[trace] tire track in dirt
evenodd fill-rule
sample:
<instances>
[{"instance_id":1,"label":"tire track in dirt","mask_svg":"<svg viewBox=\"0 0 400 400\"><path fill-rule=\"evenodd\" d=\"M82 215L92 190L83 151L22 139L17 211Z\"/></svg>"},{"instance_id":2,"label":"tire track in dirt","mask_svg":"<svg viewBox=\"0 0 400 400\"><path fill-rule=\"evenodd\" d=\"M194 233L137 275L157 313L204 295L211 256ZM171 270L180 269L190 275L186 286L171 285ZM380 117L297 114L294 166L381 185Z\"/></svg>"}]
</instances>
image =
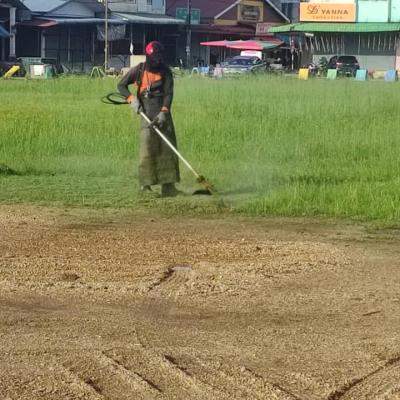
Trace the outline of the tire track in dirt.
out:
<instances>
[{"instance_id":1,"label":"tire track in dirt","mask_svg":"<svg viewBox=\"0 0 400 400\"><path fill-rule=\"evenodd\" d=\"M189 373L186 369L181 367L172 356L160 354L154 351L138 345L135 349L114 349L106 352L107 356L111 358L117 363L123 365L127 369L139 375L146 381L152 382L162 394L163 398L184 398L197 399L201 400L211 398L217 398L223 400L228 398L222 391L198 379Z\"/></svg>"},{"instance_id":2,"label":"tire track in dirt","mask_svg":"<svg viewBox=\"0 0 400 400\"><path fill-rule=\"evenodd\" d=\"M147 400L160 399L160 390L139 375L124 366L102 351L94 351L74 354L63 361L63 365L69 372L77 377L82 383L82 385L86 385L90 387L99 395L101 399L114 400L129 400L133 398L143 400Z\"/></svg>"},{"instance_id":3,"label":"tire track in dirt","mask_svg":"<svg viewBox=\"0 0 400 400\"><path fill-rule=\"evenodd\" d=\"M327 400L360 400L365 399L394 400L400 398L400 388L399 384L400 380L400 355L388 360L385 364L373 371L363 377L354 379L328 395Z\"/></svg>"},{"instance_id":4,"label":"tire track in dirt","mask_svg":"<svg viewBox=\"0 0 400 400\"><path fill-rule=\"evenodd\" d=\"M79 396L84 396L85 400L104 400L104 396L101 393L96 385L91 384L91 382L80 379L77 375L67 368L61 364L61 368L64 376L69 380L71 389Z\"/></svg>"},{"instance_id":5,"label":"tire track in dirt","mask_svg":"<svg viewBox=\"0 0 400 400\"><path fill-rule=\"evenodd\" d=\"M261 380L266 386L270 386L280 394L284 396L287 396L287 400L304 400L291 392L287 389L283 388L280 384L272 383L267 381L261 376L250 369L245 367L242 367L247 374L250 374L250 376L254 376L257 380ZM286 397L282 397L285 398L286 400Z\"/></svg>"},{"instance_id":6,"label":"tire track in dirt","mask_svg":"<svg viewBox=\"0 0 400 400\"><path fill-rule=\"evenodd\" d=\"M0 369L2 373L7 375L0 376L0 399L10 399L26 400L41 399L52 400L67 399L104 400L105 398L99 391L96 386L84 381L60 364L58 356L48 354L41 354L40 359L33 360L25 357L27 351L23 351L24 355L17 352L11 355L11 358L6 368L3 361L0 365Z\"/></svg>"},{"instance_id":7,"label":"tire track in dirt","mask_svg":"<svg viewBox=\"0 0 400 400\"><path fill-rule=\"evenodd\" d=\"M262 377L243 366L239 367L203 359L199 357L191 357L181 362L184 366L183 369L192 376L217 388L223 388L224 398L235 399L239 400L243 399L262 400L301 400L300 398L277 385L269 382Z\"/></svg>"}]
</instances>

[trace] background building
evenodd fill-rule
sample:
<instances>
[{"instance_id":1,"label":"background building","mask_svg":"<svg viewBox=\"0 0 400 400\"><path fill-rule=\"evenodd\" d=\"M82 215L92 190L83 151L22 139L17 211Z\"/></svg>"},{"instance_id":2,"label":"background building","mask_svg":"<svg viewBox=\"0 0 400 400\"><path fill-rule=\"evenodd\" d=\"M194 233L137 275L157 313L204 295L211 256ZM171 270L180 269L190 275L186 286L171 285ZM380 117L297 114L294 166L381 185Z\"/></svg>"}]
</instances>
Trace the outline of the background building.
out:
<instances>
[{"instance_id":1,"label":"background building","mask_svg":"<svg viewBox=\"0 0 400 400\"><path fill-rule=\"evenodd\" d=\"M281 0L277 3L267 0L191 0L191 19L188 18L188 0L108 0L108 40L109 66L119 69L130 65L131 55L143 55L146 42L159 39L166 47L167 62L172 65L177 65L181 59L187 67L220 62L227 56L226 50L199 46L202 41L262 38L270 36L269 28L290 22L279 6ZM17 57L50 59L64 66L71 72L86 72L96 65L103 65L105 58L105 0L0 0L0 58L5 60Z\"/></svg>"},{"instance_id":2,"label":"background building","mask_svg":"<svg viewBox=\"0 0 400 400\"><path fill-rule=\"evenodd\" d=\"M328 57L346 55L355 55L360 63L360 67L372 70L379 69L400 69L400 0L382 0L376 1L362 0L312 0L300 3L300 23L271 28L269 32L278 33L287 33L299 39L303 55L303 64L307 61L313 59L315 63L322 57Z\"/></svg>"},{"instance_id":3,"label":"background building","mask_svg":"<svg viewBox=\"0 0 400 400\"><path fill-rule=\"evenodd\" d=\"M95 64L103 65L104 59L104 45L100 43L98 26L104 26L104 6L96 0L24 0L23 4L29 10L30 18L20 21L17 26L17 38L16 45L18 57L35 57L50 58L55 60L74 72L88 71ZM122 21L112 21L109 23L123 25Z\"/></svg>"},{"instance_id":4,"label":"background building","mask_svg":"<svg viewBox=\"0 0 400 400\"><path fill-rule=\"evenodd\" d=\"M285 15L271 0L191 0L192 8L190 26L191 33L190 60L190 65L215 64L225 58L225 50L200 46L201 42L224 40L250 39L259 36L271 35L267 30L273 26L277 26L290 21ZM184 19L188 23L187 0L167 0L166 12L171 16ZM187 35L181 35L177 43L177 56L183 60L187 61L188 40ZM189 27L187 23L186 30Z\"/></svg>"}]
</instances>

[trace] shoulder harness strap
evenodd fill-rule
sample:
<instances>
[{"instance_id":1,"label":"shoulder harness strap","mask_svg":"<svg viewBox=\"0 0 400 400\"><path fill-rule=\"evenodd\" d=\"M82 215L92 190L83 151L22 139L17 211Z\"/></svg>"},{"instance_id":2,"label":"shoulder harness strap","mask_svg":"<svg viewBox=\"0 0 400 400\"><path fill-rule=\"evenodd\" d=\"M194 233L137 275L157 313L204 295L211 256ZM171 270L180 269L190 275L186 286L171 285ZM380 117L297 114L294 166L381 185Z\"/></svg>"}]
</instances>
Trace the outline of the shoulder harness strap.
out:
<instances>
[{"instance_id":1,"label":"shoulder harness strap","mask_svg":"<svg viewBox=\"0 0 400 400\"><path fill-rule=\"evenodd\" d=\"M144 71L145 64L144 63L140 63L139 66L138 73L137 71L137 76L135 80L139 91L142 83Z\"/></svg>"}]
</instances>

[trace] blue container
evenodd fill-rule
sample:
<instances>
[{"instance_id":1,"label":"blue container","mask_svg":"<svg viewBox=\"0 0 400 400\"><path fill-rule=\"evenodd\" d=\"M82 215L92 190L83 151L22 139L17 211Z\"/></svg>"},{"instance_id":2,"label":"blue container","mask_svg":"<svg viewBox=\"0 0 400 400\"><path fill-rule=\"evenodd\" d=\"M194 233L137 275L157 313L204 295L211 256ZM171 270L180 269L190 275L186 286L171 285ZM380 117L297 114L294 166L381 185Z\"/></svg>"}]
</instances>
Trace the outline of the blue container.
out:
<instances>
[{"instance_id":1,"label":"blue container","mask_svg":"<svg viewBox=\"0 0 400 400\"><path fill-rule=\"evenodd\" d=\"M398 77L397 70L387 70L385 74L385 81L387 81L392 82L397 81Z\"/></svg>"}]
</instances>

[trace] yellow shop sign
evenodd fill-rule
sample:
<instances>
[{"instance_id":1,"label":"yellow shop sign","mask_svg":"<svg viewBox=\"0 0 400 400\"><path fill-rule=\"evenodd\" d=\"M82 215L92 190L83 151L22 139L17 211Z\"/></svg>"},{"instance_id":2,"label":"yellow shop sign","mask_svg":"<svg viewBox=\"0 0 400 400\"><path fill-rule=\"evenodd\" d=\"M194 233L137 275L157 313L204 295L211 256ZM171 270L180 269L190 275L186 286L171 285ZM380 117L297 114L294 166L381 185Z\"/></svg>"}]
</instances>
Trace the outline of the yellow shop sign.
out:
<instances>
[{"instance_id":1,"label":"yellow shop sign","mask_svg":"<svg viewBox=\"0 0 400 400\"><path fill-rule=\"evenodd\" d=\"M331 22L356 22L356 8L355 4L316 3L300 3L300 21L308 21Z\"/></svg>"}]
</instances>

